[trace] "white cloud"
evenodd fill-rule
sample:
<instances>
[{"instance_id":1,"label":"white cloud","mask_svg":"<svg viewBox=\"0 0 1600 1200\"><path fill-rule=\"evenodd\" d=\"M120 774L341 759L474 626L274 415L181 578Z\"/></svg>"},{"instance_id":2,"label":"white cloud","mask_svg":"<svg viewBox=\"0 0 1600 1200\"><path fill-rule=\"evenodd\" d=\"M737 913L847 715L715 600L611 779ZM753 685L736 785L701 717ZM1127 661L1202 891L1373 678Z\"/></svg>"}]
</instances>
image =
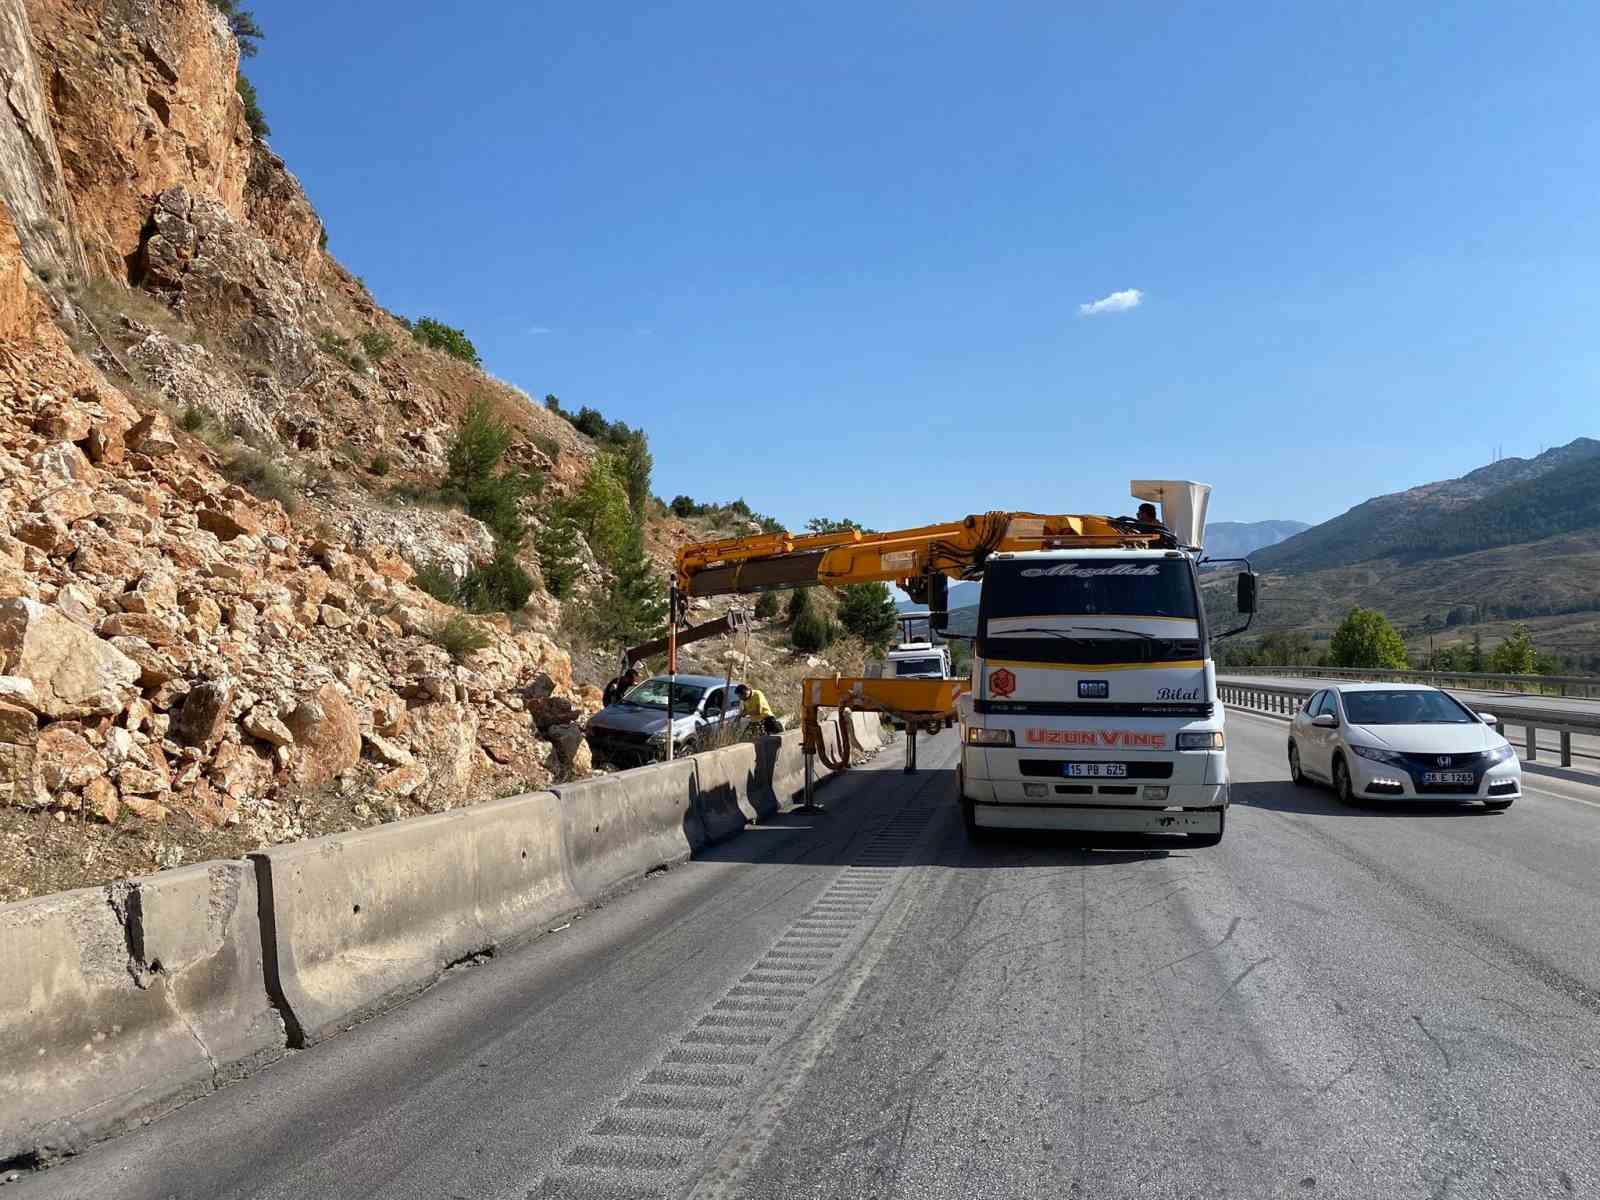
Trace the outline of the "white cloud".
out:
<instances>
[{"instance_id":1,"label":"white cloud","mask_svg":"<svg viewBox=\"0 0 1600 1200\"><path fill-rule=\"evenodd\" d=\"M553 332L552 328L536 325L530 327L527 331L529 335L545 335Z\"/></svg>"},{"instance_id":2,"label":"white cloud","mask_svg":"<svg viewBox=\"0 0 1600 1200\"><path fill-rule=\"evenodd\" d=\"M1122 312L1138 307L1143 299L1143 292L1135 287L1114 292L1097 300L1079 305L1079 314L1085 316L1090 316L1113 312Z\"/></svg>"}]
</instances>

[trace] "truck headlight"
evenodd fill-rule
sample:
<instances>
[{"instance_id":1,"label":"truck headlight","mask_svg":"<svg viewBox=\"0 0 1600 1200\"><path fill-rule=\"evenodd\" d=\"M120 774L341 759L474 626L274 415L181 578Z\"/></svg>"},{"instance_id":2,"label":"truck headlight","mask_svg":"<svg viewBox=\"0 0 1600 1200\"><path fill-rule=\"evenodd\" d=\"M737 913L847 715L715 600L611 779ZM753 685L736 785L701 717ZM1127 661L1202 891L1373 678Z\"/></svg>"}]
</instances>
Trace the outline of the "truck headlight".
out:
<instances>
[{"instance_id":1,"label":"truck headlight","mask_svg":"<svg viewBox=\"0 0 1600 1200\"><path fill-rule=\"evenodd\" d=\"M1176 745L1178 750L1222 750L1225 746L1225 737L1223 731L1213 731L1209 732L1178 732Z\"/></svg>"},{"instance_id":2,"label":"truck headlight","mask_svg":"<svg viewBox=\"0 0 1600 1200\"><path fill-rule=\"evenodd\" d=\"M1014 732L1008 729L993 729L969 725L966 729L966 741L968 745L981 746L1014 746Z\"/></svg>"}]
</instances>

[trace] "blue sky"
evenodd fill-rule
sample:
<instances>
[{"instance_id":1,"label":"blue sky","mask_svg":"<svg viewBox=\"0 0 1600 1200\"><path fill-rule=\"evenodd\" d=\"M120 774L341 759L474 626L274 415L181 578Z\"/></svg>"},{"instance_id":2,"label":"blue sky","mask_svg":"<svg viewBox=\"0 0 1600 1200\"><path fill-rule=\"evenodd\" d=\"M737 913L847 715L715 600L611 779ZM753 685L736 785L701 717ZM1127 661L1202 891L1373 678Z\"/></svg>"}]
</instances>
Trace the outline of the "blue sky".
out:
<instances>
[{"instance_id":1,"label":"blue sky","mask_svg":"<svg viewBox=\"0 0 1600 1200\"><path fill-rule=\"evenodd\" d=\"M465 327L495 375L649 430L659 494L746 500L794 526L821 512L888 528L995 508L1123 512L1129 477L1191 477L1213 483L1212 519L1327 518L1371 495L1461 473L1492 459L1600 433L1600 222L1596 222L1600 10L1588 5L882 3L434 4L348 0L326 5L257 1L262 53L248 64L281 152L328 223L332 250L391 309ZM1136 289L1138 306L1086 315L1080 306Z\"/></svg>"}]
</instances>

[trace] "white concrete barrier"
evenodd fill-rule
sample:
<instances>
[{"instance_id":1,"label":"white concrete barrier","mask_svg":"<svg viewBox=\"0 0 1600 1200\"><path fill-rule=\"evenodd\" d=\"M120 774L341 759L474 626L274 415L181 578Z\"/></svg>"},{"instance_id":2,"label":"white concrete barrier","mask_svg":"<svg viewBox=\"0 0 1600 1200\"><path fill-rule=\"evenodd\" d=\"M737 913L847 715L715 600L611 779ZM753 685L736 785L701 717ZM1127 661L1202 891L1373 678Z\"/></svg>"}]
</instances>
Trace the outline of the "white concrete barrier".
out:
<instances>
[{"instance_id":1,"label":"white concrete barrier","mask_svg":"<svg viewBox=\"0 0 1600 1200\"><path fill-rule=\"evenodd\" d=\"M247 862L209 862L101 887L86 888L0 906L0 1137L0 1160L26 1158L47 1162L159 1115L282 1056L286 1043L284 1026L268 997L261 954L256 879Z\"/></svg>"}]
</instances>

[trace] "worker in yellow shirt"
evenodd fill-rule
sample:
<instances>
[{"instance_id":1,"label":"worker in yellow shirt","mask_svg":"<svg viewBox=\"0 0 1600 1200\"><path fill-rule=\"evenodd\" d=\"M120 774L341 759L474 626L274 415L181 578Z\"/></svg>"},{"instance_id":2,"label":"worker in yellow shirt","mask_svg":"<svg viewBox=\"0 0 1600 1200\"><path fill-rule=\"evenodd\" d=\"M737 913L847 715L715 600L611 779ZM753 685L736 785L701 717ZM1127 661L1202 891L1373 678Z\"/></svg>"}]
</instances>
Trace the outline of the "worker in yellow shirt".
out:
<instances>
[{"instance_id":1,"label":"worker in yellow shirt","mask_svg":"<svg viewBox=\"0 0 1600 1200\"><path fill-rule=\"evenodd\" d=\"M741 683L734 688L740 701L743 715L752 723L758 725L765 734L776 735L782 733L782 726L775 716L764 694L758 689L754 689L745 683Z\"/></svg>"}]
</instances>

